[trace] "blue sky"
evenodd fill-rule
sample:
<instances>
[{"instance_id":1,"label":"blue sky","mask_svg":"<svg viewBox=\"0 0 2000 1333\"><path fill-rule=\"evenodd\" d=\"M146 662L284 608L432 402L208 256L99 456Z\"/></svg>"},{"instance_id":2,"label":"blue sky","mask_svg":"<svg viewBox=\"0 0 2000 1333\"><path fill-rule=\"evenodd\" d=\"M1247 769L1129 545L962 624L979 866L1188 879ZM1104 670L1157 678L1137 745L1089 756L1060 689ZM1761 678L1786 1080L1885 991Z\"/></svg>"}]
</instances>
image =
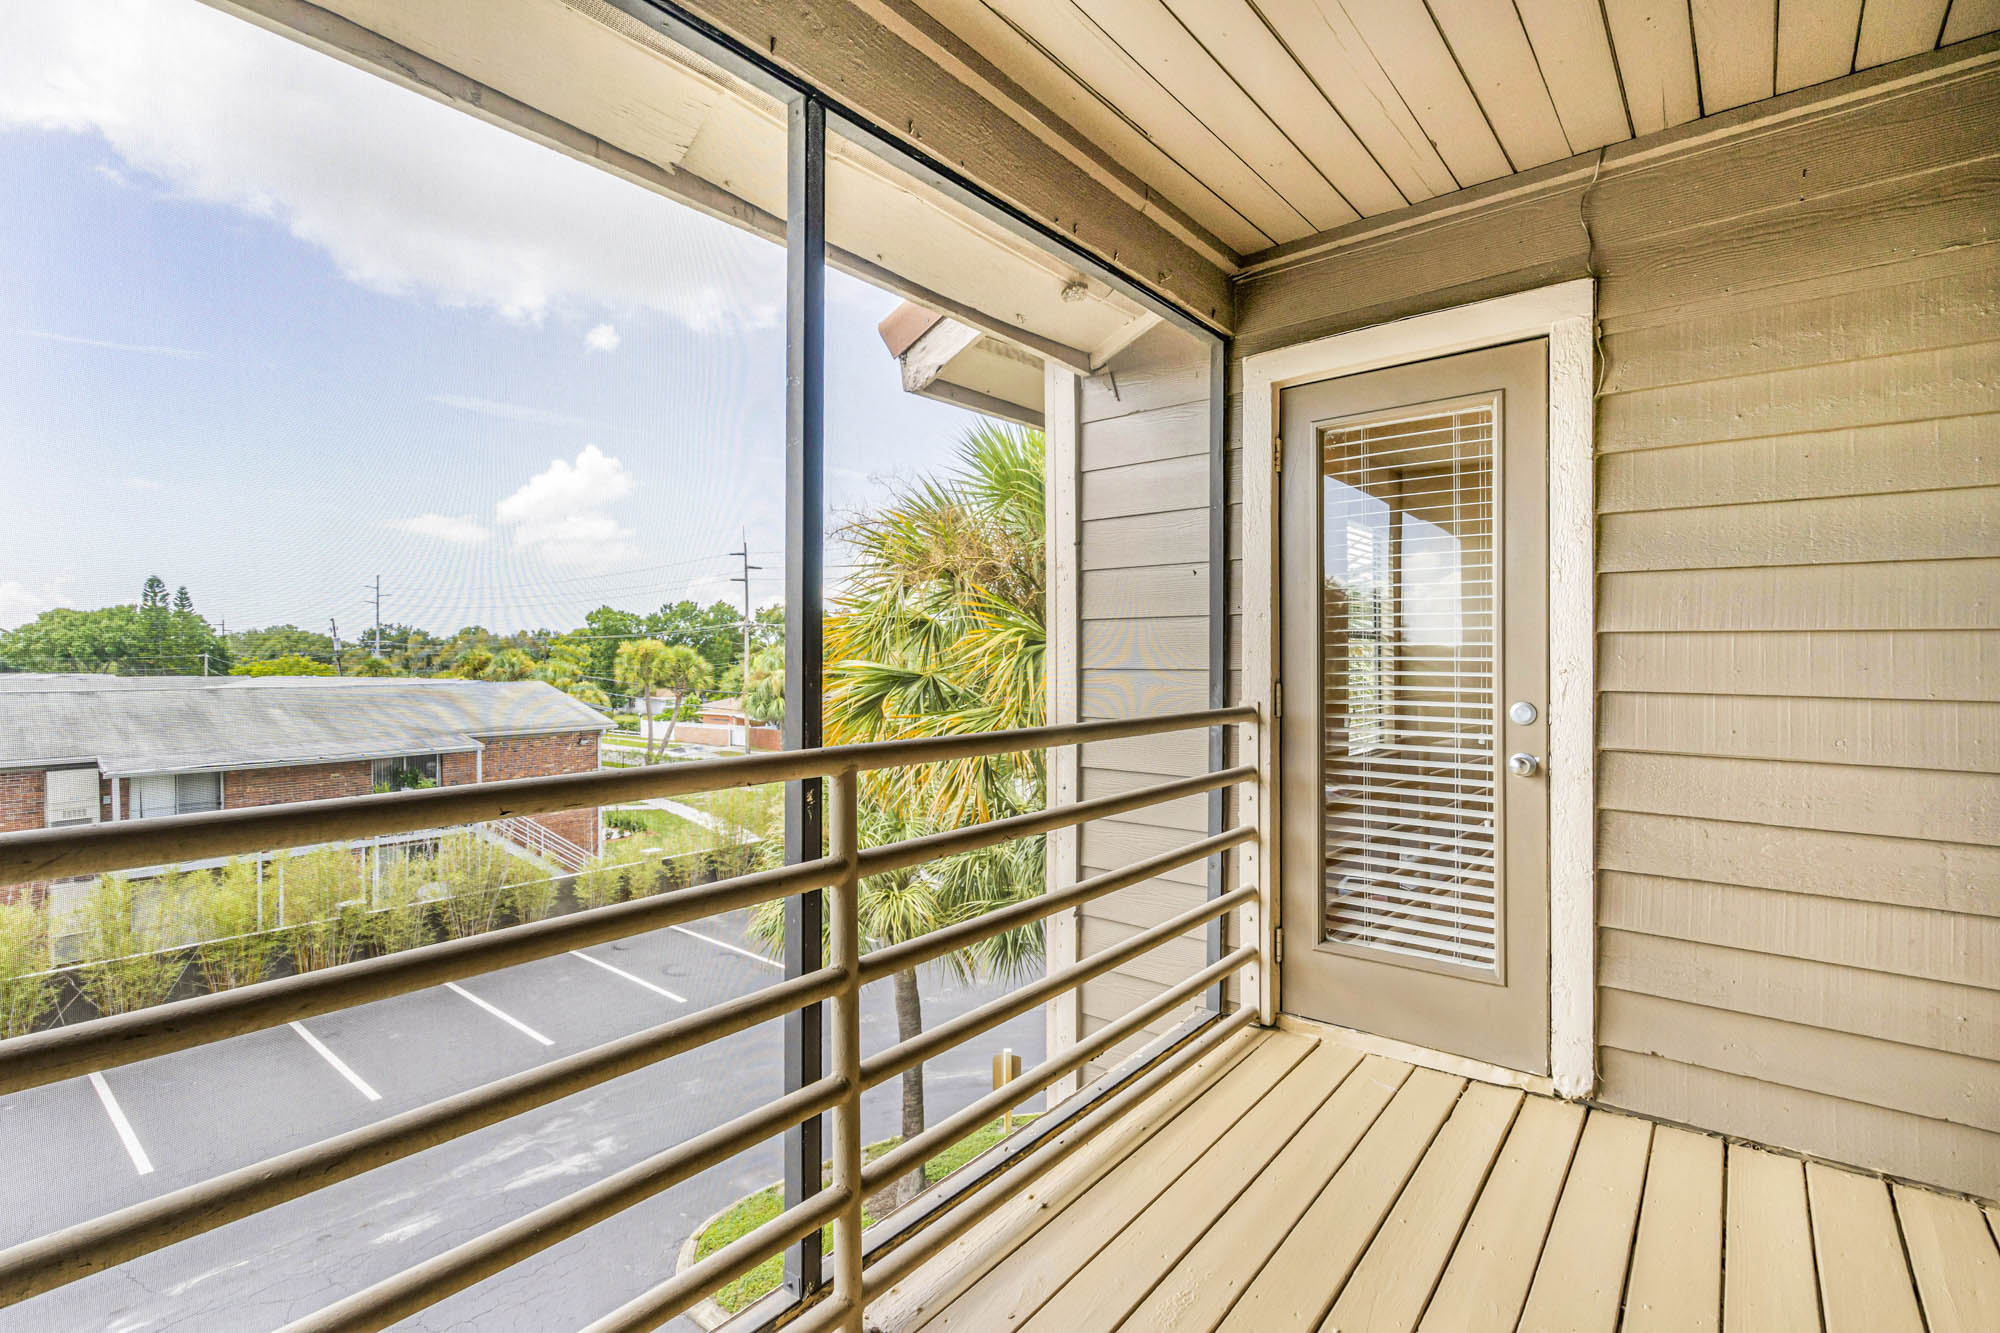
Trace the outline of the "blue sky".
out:
<instances>
[{"instance_id":1,"label":"blue sky","mask_svg":"<svg viewBox=\"0 0 2000 1333\"><path fill-rule=\"evenodd\" d=\"M188 0L98 0L0 13L0 478L0 628L52 607L131 601L148 573L190 588L201 611L236 628L281 622L360 629L368 581L382 575L385 618L433 628L569 626L602 601L643 610L684 595L736 598L727 552L744 529L767 569L756 599L777 598L782 509L783 257L779 248ZM873 328L896 298L829 274L829 492L838 509L868 504L891 480L939 463L970 415L905 394Z\"/></svg>"}]
</instances>

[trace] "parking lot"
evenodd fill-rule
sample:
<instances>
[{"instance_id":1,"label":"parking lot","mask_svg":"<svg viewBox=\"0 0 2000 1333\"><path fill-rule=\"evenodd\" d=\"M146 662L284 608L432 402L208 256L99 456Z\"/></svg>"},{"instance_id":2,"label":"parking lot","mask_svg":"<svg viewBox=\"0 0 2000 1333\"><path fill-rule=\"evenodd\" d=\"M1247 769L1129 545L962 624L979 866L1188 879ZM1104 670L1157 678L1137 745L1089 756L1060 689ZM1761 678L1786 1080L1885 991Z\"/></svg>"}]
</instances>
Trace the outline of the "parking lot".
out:
<instances>
[{"instance_id":1,"label":"parking lot","mask_svg":"<svg viewBox=\"0 0 2000 1333\"><path fill-rule=\"evenodd\" d=\"M0 1098L0 1247L15 1243L756 989L782 975L777 965L747 944L740 913L550 959ZM767 1101L781 1092L779 1025L766 1024L0 1312L0 1330L271 1329ZM704 1216L779 1175L781 1150L774 1140L440 1304L403 1326L424 1329L576 1329L665 1276L683 1240ZM930 1065L926 1082L932 1119L965 1105L989 1087L991 1055L1008 1045L1032 1065L1043 1049L1043 1019L1032 1012ZM927 1026L998 994L1000 986L964 987L925 975ZM886 982L864 991L864 1049L893 1045L895 1029ZM868 1138L898 1132L898 1087L892 1080L863 1100Z\"/></svg>"}]
</instances>

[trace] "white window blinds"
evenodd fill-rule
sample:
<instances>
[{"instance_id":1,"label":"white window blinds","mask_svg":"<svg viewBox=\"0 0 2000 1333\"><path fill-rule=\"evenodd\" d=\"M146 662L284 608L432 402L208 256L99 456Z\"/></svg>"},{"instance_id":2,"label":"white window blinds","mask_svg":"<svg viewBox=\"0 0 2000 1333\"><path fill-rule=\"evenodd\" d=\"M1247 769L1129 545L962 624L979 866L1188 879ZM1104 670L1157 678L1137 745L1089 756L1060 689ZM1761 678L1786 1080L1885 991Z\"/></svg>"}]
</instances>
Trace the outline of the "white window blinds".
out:
<instances>
[{"instance_id":1,"label":"white window blinds","mask_svg":"<svg viewBox=\"0 0 2000 1333\"><path fill-rule=\"evenodd\" d=\"M1493 968L1498 930L1494 846L1494 404L1414 409L1323 431L1324 877L1324 940L1480 969Z\"/></svg>"}]
</instances>

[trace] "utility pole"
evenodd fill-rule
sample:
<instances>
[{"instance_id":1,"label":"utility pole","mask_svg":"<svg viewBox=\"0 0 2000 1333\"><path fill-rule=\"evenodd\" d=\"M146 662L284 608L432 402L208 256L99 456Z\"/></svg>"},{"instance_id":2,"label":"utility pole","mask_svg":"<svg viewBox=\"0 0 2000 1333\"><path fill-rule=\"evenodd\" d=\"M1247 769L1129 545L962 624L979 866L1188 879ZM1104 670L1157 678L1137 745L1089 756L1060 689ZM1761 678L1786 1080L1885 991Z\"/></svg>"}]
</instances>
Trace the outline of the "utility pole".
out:
<instances>
[{"instance_id":1,"label":"utility pole","mask_svg":"<svg viewBox=\"0 0 2000 1333\"><path fill-rule=\"evenodd\" d=\"M378 573L373 582L374 628L374 643L373 656L379 659L381 655L381 632L382 628L381 611L381 578Z\"/></svg>"},{"instance_id":2,"label":"utility pole","mask_svg":"<svg viewBox=\"0 0 2000 1333\"><path fill-rule=\"evenodd\" d=\"M742 562L742 574L731 578L743 585L743 598L742 652L740 673L743 697L747 699L748 689L748 667L751 650L751 638L752 622L750 573L763 567L750 564L747 542L747 529L742 534L742 545L737 552L733 552Z\"/></svg>"},{"instance_id":3,"label":"utility pole","mask_svg":"<svg viewBox=\"0 0 2000 1333\"><path fill-rule=\"evenodd\" d=\"M202 664L202 675L204 678L210 675L209 666L209 653L205 650L200 653Z\"/></svg>"},{"instance_id":4,"label":"utility pole","mask_svg":"<svg viewBox=\"0 0 2000 1333\"><path fill-rule=\"evenodd\" d=\"M330 617L329 624L332 643L333 661L337 675L343 675L341 659L341 641L338 633L337 622Z\"/></svg>"}]
</instances>

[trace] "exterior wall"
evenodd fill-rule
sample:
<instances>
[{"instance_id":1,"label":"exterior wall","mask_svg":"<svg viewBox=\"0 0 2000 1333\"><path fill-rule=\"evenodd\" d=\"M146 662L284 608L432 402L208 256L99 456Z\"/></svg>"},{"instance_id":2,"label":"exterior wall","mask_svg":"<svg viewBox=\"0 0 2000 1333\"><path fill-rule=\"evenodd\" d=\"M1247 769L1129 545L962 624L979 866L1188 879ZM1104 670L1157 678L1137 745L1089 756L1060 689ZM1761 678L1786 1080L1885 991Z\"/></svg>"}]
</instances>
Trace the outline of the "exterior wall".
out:
<instances>
[{"instance_id":1,"label":"exterior wall","mask_svg":"<svg viewBox=\"0 0 2000 1333\"><path fill-rule=\"evenodd\" d=\"M35 829L43 826L46 812L46 780L41 770L0 773L0 833Z\"/></svg>"},{"instance_id":2,"label":"exterior wall","mask_svg":"<svg viewBox=\"0 0 2000 1333\"><path fill-rule=\"evenodd\" d=\"M1608 1104L1993 1198L2000 1195L2000 626L2000 282L1999 71L1989 62L1731 135L1695 126L1677 152L1648 141L1544 176L1542 188L1488 187L1484 207L1430 213L1247 280L1240 289L1238 355L1594 272L1599 279L1601 397L1598 404L1599 1088Z\"/></svg>"},{"instance_id":3,"label":"exterior wall","mask_svg":"<svg viewBox=\"0 0 2000 1333\"><path fill-rule=\"evenodd\" d=\"M228 771L223 775L223 801L225 809L231 809L368 794L373 791L372 765L368 760L345 763L278 767Z\"/></svg>"},{"instance_id":4,"label":"exterior wall","mask_svg":"<svg viewBox=\"0 0 2000 1333\"><path fill-rule=\"evenodd\" d=\"M594 771L599 767L598 734L579 731L530 736L484 738L482 774L484 781ZM583 809L533 816L532 820L593 853L599 850L599 815L596 806Z\"/></svg>"},{"instance_id":5,"label":"exterior wall","mask_svg":"<svg viewBox=\"0 0 2000 1333\"><path fill-rule=\"evenodd\" d=\"M1201 709L1208 705L1210 368L1208 348L1164 324L1141 337L1102 372L1080 382L1075 409L1075 715L1085 721ZM1076 869L1062 882L1114 870L1206 836L1206 799L1197 797L1084 826L1073 839L1050 839L1051 860L1068 857ZM1207 733L1191 732L1083 746L1071 798L1088 799L1207 771ZM1206 868L1199 862L1090 903L1077 912L1075 955L1094 953L1207 898ZM1196 931L1080 988L1078 1034L1087 1036L1201 968L1206 958L1202 934ZM1167 1015L1111 1053L1111 1063L1177 1024L1183 1014Z\"/></svg>"}]
</instances>

